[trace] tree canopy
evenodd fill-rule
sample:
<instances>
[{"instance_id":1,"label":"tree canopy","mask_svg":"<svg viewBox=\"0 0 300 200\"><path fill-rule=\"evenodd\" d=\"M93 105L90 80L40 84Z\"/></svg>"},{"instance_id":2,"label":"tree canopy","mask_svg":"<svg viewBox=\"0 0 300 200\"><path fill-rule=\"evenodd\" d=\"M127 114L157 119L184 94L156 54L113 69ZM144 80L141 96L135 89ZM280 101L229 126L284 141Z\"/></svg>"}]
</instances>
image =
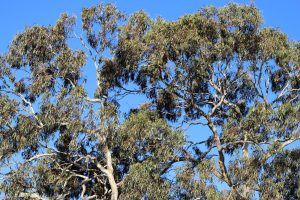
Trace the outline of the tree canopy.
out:
<instances>
[{"instance_id":1,"label":"tree canopy","mask_svg":"<svg viewBox=\"0 0 300 200\"><path fill-rule=\"evenodd\" d=\"M107 199L116 200L147 199L151 200L170 199L218 200L223 199L300 199L300 150L297 141L300 137L300 42L290 40L286 34L277 29L263 27L261 14L255 6L232 4L220 8L206 7L193 14L185 15L173 22L161 18L151 19L143 10L127 16L111 4L100 4L82 10L81 21L77 23L75 17L63 13L54 25L28 27L23 32L16 34L7 51L0 56L0 192L8 199L36 199L40 200L69 199ZM127 110L122 109L122 99L142 97L146 99L142 105L137 105ZM203 134L203 130L209 130L209 136L203 141L188 140L187 129L192 126L196 127L194 135Z\"/></svg>"}]
</instances>

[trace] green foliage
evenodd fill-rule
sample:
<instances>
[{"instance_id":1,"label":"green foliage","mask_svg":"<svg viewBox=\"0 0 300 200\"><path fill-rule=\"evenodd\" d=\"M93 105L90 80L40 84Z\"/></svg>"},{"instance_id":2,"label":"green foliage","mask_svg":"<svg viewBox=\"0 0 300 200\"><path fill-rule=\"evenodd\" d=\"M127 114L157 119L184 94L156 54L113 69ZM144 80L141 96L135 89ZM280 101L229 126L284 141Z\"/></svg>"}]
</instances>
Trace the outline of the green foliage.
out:
<instances>
[{"instance_id":1,"label":"green foliage","mask_svg":"<svg viewBox=\"0 0 300 200\"><path fill-rule=\"evenodd\" d=\"M287 35L275 28L263 28L260 12L253 6L230 4L221 8L210 7L204 8L193 14L185 15L173 22L160 18L152 19L142 10L127 17L111 4L101 4L82 10L82 34L75 34L75 18L65 14L52 26L33 26L16 35L9 47L8 52L0 56L0 191L8 199L199 199L254 199L257 195L262 199L299 199L299 148L296 142L300 139L299 115L300 111L300 44L289 40ZM197 126L195 134L202 134L203 130L210 135L203 141L190 141L186 130L191 126ZM143 105L124 109L122 98L135 98L139 95L146 99ZM77 49L71 47L69 39L76 39L82 45ZM89 97L91 88L95 88L94 98Z\"/></svg>"}]
</instances>

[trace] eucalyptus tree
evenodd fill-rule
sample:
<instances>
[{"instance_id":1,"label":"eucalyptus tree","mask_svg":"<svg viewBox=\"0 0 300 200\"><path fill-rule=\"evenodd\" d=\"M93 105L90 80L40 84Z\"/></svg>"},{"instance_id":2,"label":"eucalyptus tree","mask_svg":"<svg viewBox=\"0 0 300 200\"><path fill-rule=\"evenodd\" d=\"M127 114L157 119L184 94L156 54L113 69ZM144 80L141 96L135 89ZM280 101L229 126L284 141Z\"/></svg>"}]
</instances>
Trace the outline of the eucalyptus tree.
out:
<instances>
[{"instance_id":1,"label":"eucalyptus tree","mask_svg":"<svg viewBox=\"0 0 300 200\"><path fill-rule=\"evenodd\" d=\"M193 14L185 15L173 22L160 18L152 19L142 10L127 17L111 4L102 4L82 9L80 32L74 17L63 14L53 26L31 26L15 36L6 53L1 56L0 69L0 146L1 173L0 190L7 199L220 199L300 199L299 148L296 141L300 139L299 125L300 113L300 43L289 40L287 35L275 28L263 28L260 12L252 5L230 4L222 8L206 7ZM146 99L143 105L131 107L129 111L122 108L124 99L137 98L138 94ZM189 141L187 136L189 126L195 126L193 135L208 135L204 141Z\"/></svg>"}]
</instances>

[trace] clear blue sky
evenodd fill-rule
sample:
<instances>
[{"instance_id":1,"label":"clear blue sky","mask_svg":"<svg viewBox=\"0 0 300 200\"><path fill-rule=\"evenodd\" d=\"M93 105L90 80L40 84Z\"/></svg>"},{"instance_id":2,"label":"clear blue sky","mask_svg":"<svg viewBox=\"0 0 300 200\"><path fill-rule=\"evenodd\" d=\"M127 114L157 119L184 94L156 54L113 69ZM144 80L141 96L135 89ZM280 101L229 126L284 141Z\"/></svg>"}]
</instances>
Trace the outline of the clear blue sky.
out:
<instances>
[{"instance_id":1,"label":"clear blue sky","mask_svg":"<svg viewBox=\"0 0 300 200\"><path fill-rule=\"evenodd\" d=\"M36 24L45 25L53 24L62 12L65 12L79 16L82 8L88 6L94 5L100 2L95 0L77 0L73 1L69 0L12 0L1 1L0 8L0 52L5 51L14 34L23 30L25 26L28 26ZM119 9L129 14L140 9L147 11L151 17L161 16L168 19L175 19L184 14L195 12L201 7L209 5L221 6L229 2L250 3L250 0L239 0L235 1L221 0L152 0L107 0L103 2L110 2L116 4ZM260 0L254 1L252 0L261 11L264 18L264 24L267 26L278 27L289 35L292 40L300 40L300 26L299 22L300 18L300 0L294 0L283 1L277 0Z\"/></svg>"}]
</instances>

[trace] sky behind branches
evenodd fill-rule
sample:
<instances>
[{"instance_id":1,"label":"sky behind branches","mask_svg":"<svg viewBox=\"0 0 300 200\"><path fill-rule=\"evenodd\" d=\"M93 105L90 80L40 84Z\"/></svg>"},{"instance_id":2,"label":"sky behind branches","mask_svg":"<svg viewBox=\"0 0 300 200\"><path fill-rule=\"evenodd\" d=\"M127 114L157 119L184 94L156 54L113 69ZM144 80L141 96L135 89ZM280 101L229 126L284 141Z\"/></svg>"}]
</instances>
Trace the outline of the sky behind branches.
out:
<instances>
[{"instance_id":1,"label":"sky behind branches","mask_svg":"<svg viewBox=\"0 0 300 200\"><path fill-rule=\"evenodd\" d=\"M152 19L159 16L169 20L177 20L181 15L194 13L202 7L213 5L218 7L226 5L227 3L234 2L242 4L247 4L254 3L260 9L263 19L263 26L268 27L276 27L287 34L291 40L296 40L300 41L300 28L299 24L300 16L300 0L294 0L283 1L277 0L238 0L234 1L222 0L192 0L182 1L176 0L126 0L108 0L102 1L90 0L82 1L78 0L74 1L66 0L12 0L8 1L2 1L0 5L0 54L6 52L9 44L12 40L15 34L22 31L27 27L34 25L44 25L46 26L54 24L59 17L61 13L65 12L71 15L76 15L79 23L82 8L98 4L102 2L107 3L112 3L116 5L118 9L124 12L128 15L142 9L148 13ZM191 139L202 140L207 138L206 130L193 128L189 131L190 135L194 135ZM145 99L138 97L124 99L122 102L128 109L137 104L142 103ZM89 90L92 94L95 88L95 84L91 84L97 80L91 80ZM90 75L96 73L93 71L89 71ZM195 135L201 136L194 138ZM198 132L205 132L202 134Z\"/></svg>"},{"instance_id":2,"label":"sky behind branches","mask_svg":"<svg viewBox=\"0 0 300 200\"><path fill-rule=\"evenodd\" d=\"M27 27L34 25L44 25L46 26L54 24L61 14L65 12L71 15L76 15L79 23L81 11L83 7L89 7L101 3L112 3L116 5L118 9L124 12L128 15L142 9L148 13L152 19L159 16L169 20L177 20L181 15L194 13L202 7L213 5L218 7L226 5L227 3L234 2L242 4L247 4L254 3L260 9L263 19L263 26L270 27L276 27L287 34L290 39L300 41L300 28L299 24L300 16L300 0L294 0L283 1L277 0L238 0L234 1L230 0L189 0L185 1L173 0L122 0L107 0L103 1L91 0L82 1L58 0L12 0L8 1L2 1L0 5L0 54L6 52L9 44L12 40L15 34L22 31ZM191 139L199 140L207 138L207 130L194 128L189 129L189 135L193 136ZM129 110L134 105L141 103L145 100L141 97L131 97L121 101ZM88 89L92 95L96 85L92 83L97 80L90 80L90 85ZM92 68L89 73L90 76L95 73ZM93 75L91 79L95 78Z\"/></svg>"},{"instance_id":3,"label":"sky behind branches","mask_svg":"<svg viewBox=\"0 0 300 200\"><path fill-rule=\"evenodd\" d=\"M255 1L247 0L238 0L234 1L222 0L152 0L107 0L102 2L107 3L112 3L116 5L118 9L128 14L131 14L136 11L143 9L153 18L160 16L169 20L177 20L181 15L194 13L202 7L213 5L218 7L226 5L227 3L234 2L244 4L248 4L252 2L260 9L263 19L263 26L268 27L276 27L287 34L290 39L300 41L300 0L290 0L286 1L276 0L259 0ZM54 24L59 17L61 13L65 12L71 15L76 15L80 20L80 14L83 7L88 7L100 3L102 1L90 0L77 0L73 1L69 0L9 0L0 2L0 54L6 52L9 44L12 40L15 34L24 30L24 28L34 25L45 25L45 26ZM194 135L193 140L201 140L207 138L208 130L193 128L189 130L190 135ZM129 101L133 104L144 99L141 98L132 98L127 100L126 105ZM200 133L204 131L204 135Z\"/></svg>"}]
</instances>

